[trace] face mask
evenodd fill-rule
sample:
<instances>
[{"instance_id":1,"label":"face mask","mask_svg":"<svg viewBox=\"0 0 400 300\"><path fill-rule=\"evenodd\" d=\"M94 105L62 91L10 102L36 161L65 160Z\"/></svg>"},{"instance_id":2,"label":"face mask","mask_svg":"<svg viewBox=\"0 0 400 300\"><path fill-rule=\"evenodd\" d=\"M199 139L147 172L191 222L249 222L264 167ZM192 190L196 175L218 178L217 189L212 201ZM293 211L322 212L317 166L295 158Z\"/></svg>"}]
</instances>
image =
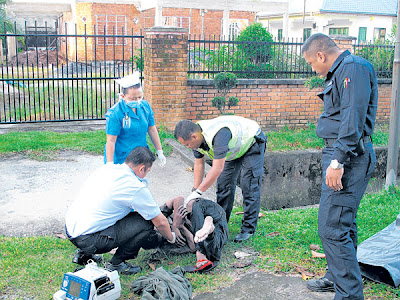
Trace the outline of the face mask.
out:
<instances>
[{"instance_id":1,"label":"face mask","mask_svg":"<svg viewBox=\"0 0 400 300\"><path fill-rule=\"evenodd\" d=\"M141 100L137 101L128 101L127 100L126 105L131 108L136 108L140 107L141 101Z\"/></svg>"}]
</instances>

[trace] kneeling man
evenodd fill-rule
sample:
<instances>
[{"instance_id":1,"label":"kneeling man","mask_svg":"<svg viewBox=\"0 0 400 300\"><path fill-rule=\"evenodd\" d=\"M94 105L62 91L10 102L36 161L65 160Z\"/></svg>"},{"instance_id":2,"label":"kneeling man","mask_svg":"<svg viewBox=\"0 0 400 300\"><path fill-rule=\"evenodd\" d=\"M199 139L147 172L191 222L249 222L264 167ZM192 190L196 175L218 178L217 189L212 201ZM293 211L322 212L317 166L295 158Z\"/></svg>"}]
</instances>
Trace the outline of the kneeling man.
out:
<instances>
[{"instance_id":1,"label":"kneeling man","mask_svg":"<svg viewBox=\"0 0 400 300\"><path fill-rule=\"evenodd\" d=\"M160 240L159 234L154 230L154 226L168 242L175 243L175 234L171 231L168 221L154 200L144 178L150 170L155 159L154 155L147 147L137 147L131 151L123 164L106 164L95 171L84 184L77 198L66 214L66 233L70 240L87 259L97 254L106 253L113 249L118 248L107 267L111 270L116 270L120 273L126 275L134 274L140 271L140 267L130 265L127 260L136 258L140 248L149 249L157 247Z\"/></svg>"}]
</instances>

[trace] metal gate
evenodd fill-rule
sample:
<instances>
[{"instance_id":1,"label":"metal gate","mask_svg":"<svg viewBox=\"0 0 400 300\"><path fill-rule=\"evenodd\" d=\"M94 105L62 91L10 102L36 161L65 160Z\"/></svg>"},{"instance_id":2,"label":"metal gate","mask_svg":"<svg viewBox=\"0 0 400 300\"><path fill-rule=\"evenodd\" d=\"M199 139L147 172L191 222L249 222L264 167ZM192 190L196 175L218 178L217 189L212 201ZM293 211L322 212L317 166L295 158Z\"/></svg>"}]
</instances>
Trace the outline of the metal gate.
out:
<instances>
[{"instance_id":1,"label":"metal gate","mask_svg":"<svg viewBox=\"0 0 400 300\"><path fill-rule=\"evenodd\" d=\"M59 26L56 22L54 31L46 27L25 27L24 33L20 31L15 23L13 33L0 34L1 46L0 52L1 68L0 91L0 123L47 122L81 120L95 120L104 119L104 114L118 99L119 87L113 80L136 71L143 72L143 36L139 34L133 34L133 28L130 34L123 29L116 33L114 27L110 35L110 29L92 27L90 31L85 27L80 34L76 25L69 25Z\"/></svg>"}]
</instances>

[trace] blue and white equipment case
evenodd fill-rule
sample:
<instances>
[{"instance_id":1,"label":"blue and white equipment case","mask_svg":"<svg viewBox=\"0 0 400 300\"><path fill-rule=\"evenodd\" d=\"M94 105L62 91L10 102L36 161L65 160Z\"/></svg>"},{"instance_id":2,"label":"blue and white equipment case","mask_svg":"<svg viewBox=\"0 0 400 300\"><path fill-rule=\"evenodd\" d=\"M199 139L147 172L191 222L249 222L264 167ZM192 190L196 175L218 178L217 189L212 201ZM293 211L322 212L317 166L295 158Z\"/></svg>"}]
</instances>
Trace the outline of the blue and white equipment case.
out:
<instances>
[{"instance_id":1,"label":"blue and white equipment case","mask_svg":"<svg viewBox=\"0 0 400 300\"><path fill-rule=\"evenodd\" d=\"M82 269L73 273L69 272L65 274L61 285L61 289L53 295L53 300L64 300L68 299L73 300L112 300L120 298L121 289L118 271L111 271L98 267L95 262L91 262Z\"/></svg>"}]
</instances>

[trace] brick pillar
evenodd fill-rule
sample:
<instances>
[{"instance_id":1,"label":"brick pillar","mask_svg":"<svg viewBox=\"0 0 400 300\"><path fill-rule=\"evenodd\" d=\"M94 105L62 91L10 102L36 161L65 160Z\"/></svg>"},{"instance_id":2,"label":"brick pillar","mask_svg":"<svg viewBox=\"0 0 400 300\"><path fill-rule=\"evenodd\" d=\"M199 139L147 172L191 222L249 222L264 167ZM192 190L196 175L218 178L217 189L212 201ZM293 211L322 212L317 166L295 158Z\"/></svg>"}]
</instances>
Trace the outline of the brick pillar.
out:
<instances>
[{"instance_id":1,"label":"brick pillar","mask_svg":"<svg viewBox=\"0 0 400 300\"><path fill-rule=\"evenodd\" d=\"M338 46L340 49L345 50L349 50L352 54L353 52L353 45L352 47L353 41L357 40L357 38L355 37L343 35L333 35L331 36L330 36Z\"/></svg>"},{"instance_id":2,"label":"brick pillar","mask_svg":"<svg viewBox=\"0 0 400 300\"><path fill-rule=\"evenodd\" d=\"M157 125L164 124L168 129L173 130L177 122L185 118L185 111L187 91L187 76L188 68L187 64L188 36L188 29L182 28L160 27L145 28L144 47L144 89L145 99L150 102L155 114L155 118Z\"/></svg>"}]
</instances>

